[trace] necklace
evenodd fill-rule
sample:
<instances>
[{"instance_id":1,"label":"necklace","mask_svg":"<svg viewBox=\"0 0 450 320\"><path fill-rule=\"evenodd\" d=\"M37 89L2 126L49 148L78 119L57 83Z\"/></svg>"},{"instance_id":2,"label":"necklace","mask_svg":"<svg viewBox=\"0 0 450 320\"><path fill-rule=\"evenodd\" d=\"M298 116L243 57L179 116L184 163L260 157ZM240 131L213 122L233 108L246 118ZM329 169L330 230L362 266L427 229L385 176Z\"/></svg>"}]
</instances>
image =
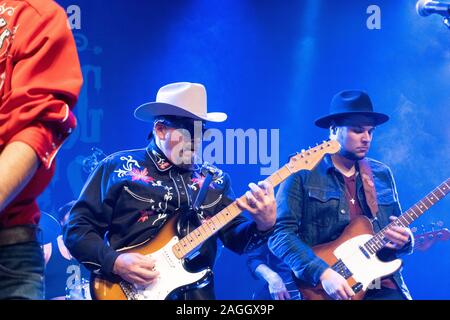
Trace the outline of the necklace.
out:
<instances>
[{"instance_id":1,"label":"necklace","mask_svg":"<svg viewBox=\"0 0 450 320\"><path fill-rule=\"evenodd\" d=\"M355 205L356 201L355 199L356 189L353 196L349 189L350 184L346 181L353 179L355 179L355 175L352 176L354 177L344 177L345 181L345 187L344 185L345 190L345 194L347 199L349 200L352 205ZM355 185L354 183L353 185Z\"/></svg>"}]
</instances>

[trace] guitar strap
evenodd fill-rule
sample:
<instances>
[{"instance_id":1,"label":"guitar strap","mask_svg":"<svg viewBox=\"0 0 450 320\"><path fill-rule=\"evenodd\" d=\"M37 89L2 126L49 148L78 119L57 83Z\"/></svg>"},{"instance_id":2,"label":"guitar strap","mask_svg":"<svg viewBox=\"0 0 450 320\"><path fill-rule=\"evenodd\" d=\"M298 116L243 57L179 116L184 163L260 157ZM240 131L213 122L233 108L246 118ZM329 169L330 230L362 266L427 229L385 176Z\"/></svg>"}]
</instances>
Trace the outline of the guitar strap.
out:
<instances>
[{"instance_id":1,"label":"guitar strap","mask_svg":"<svg viewBox=\"0 0 450 320\"><path fill-rule=\"evenodd\" d=\"M217 172L217 168L216 170L205 162L201 169L201 173L204 178L196 197L189 211L184 215L180 216L178 223L178 231L180 235L184 236L186 235L200 225L201 225L202 221L200 216L201 210L201 206L205 200L208 192L209 187L214 177ZM193 191L189 187L188 191L190 195L188 196L192 199L193 195Z\"/></svg>"},{"instance_id":2,"label":"guitar strap","mask_svg":"<svg viewBox=\"0 0 450 320\"><path fill-rule=\"evenodd\" d=\"M210 185L216 172L216 170L210 166L206 163L205 163L202 168L202 172L205 176L205 178L201 187L194 202L193 207L193 208L195 212L199 212L200 208L200 207L203 203L205 199Z\"/></svg>"},{"instance_id":3,"label":"guitar strap","mask_svg":"<svg viewBox=\"0 0 450 320\"><path fill-rule=\"evenodd\" d=\"M376 191L372 171L366 159L361 159L363 160L358 161L359 169L361 176L363 188L367 204L374 219L378 212L377 192Z\"/></svg>"}]
</instances>

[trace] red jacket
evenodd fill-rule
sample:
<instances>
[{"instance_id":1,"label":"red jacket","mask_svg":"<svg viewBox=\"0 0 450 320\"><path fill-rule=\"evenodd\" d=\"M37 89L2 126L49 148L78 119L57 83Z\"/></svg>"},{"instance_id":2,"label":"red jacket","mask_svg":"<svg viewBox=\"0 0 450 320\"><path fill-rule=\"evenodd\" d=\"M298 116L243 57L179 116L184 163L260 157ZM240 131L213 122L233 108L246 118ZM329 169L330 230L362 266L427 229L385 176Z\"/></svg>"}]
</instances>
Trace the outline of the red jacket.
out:
<instances>
[{"instance_id":1,"label":"red jacket","mask_svg":"<svg viewBox=\"0 0 450 320\"><path fill-rule=\"evenodd\" d=\"M82 76L74 39L68 26L65 11L52 0L5 0L0 3L0 153L9 142L22 141L32 147L42 162L35 175L26 187L0 215L0 228L21 224L38 223L40 214L35 199L43 191L50 181L55 169L54 157L64 141L76 126L76 120L71 110L76 102L82 85Z\"/></svg>"}]
</instances>

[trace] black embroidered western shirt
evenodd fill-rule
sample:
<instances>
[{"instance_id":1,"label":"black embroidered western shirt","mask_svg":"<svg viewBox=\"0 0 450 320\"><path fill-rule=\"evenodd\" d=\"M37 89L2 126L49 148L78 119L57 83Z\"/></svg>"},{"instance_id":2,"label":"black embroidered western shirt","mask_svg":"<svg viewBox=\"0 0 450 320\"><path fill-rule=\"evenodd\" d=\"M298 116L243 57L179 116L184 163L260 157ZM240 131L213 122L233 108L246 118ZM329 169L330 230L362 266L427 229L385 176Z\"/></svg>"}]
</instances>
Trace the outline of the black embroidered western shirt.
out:
<instances>
[{"instance_id":1,"label":"black embroidered western shirt","mask_svg":"<svg viewBox=\"0 0 450 320\"><path fill-rule=\"evenodd\" d=\"M152 141L147 148L142 149L118 152L104 159L90 176L70 214L69 219L64 229L64 237L66 245L73 256L91 270L99 270L106 275L111 275L114 263L119 254L117 250L136 246L154 237L169 219L175 215L182 215L188 212L204 180L200 166L192 171L183 170L171 164ZM208 263L211 267L214 262L218 236L226 247L239 254L249 252L265 241L268 235L257 231L256 224L241 215L237 217L215 235L202 248L209 255ZM221 172L214 177L198 215L201 221L219 212L233 201L234 197L229 176Z\"/></svg>"}]
</instances>

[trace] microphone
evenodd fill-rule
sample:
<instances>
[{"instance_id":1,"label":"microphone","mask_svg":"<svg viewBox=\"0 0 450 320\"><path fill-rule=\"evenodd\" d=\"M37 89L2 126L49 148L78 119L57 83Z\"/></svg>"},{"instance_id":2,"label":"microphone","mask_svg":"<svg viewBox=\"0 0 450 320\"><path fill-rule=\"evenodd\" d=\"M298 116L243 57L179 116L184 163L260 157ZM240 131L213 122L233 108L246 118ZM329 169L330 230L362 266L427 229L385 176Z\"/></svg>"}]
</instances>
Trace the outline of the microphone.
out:
<instances>
[{"instance_id":1,"label":"microphone","mask_svg":"<svg viewBox=\"0 0 450 320\"><path fill-rule=\"evenodd\" d=\"M434 14L438 14L443 16L447 18L450 17L450 3L446 3L437 1L427 0L419 0L416 4L416 10L419 15L423 17L430 16L428 15Z\"/></svg>"}]
</instances>

